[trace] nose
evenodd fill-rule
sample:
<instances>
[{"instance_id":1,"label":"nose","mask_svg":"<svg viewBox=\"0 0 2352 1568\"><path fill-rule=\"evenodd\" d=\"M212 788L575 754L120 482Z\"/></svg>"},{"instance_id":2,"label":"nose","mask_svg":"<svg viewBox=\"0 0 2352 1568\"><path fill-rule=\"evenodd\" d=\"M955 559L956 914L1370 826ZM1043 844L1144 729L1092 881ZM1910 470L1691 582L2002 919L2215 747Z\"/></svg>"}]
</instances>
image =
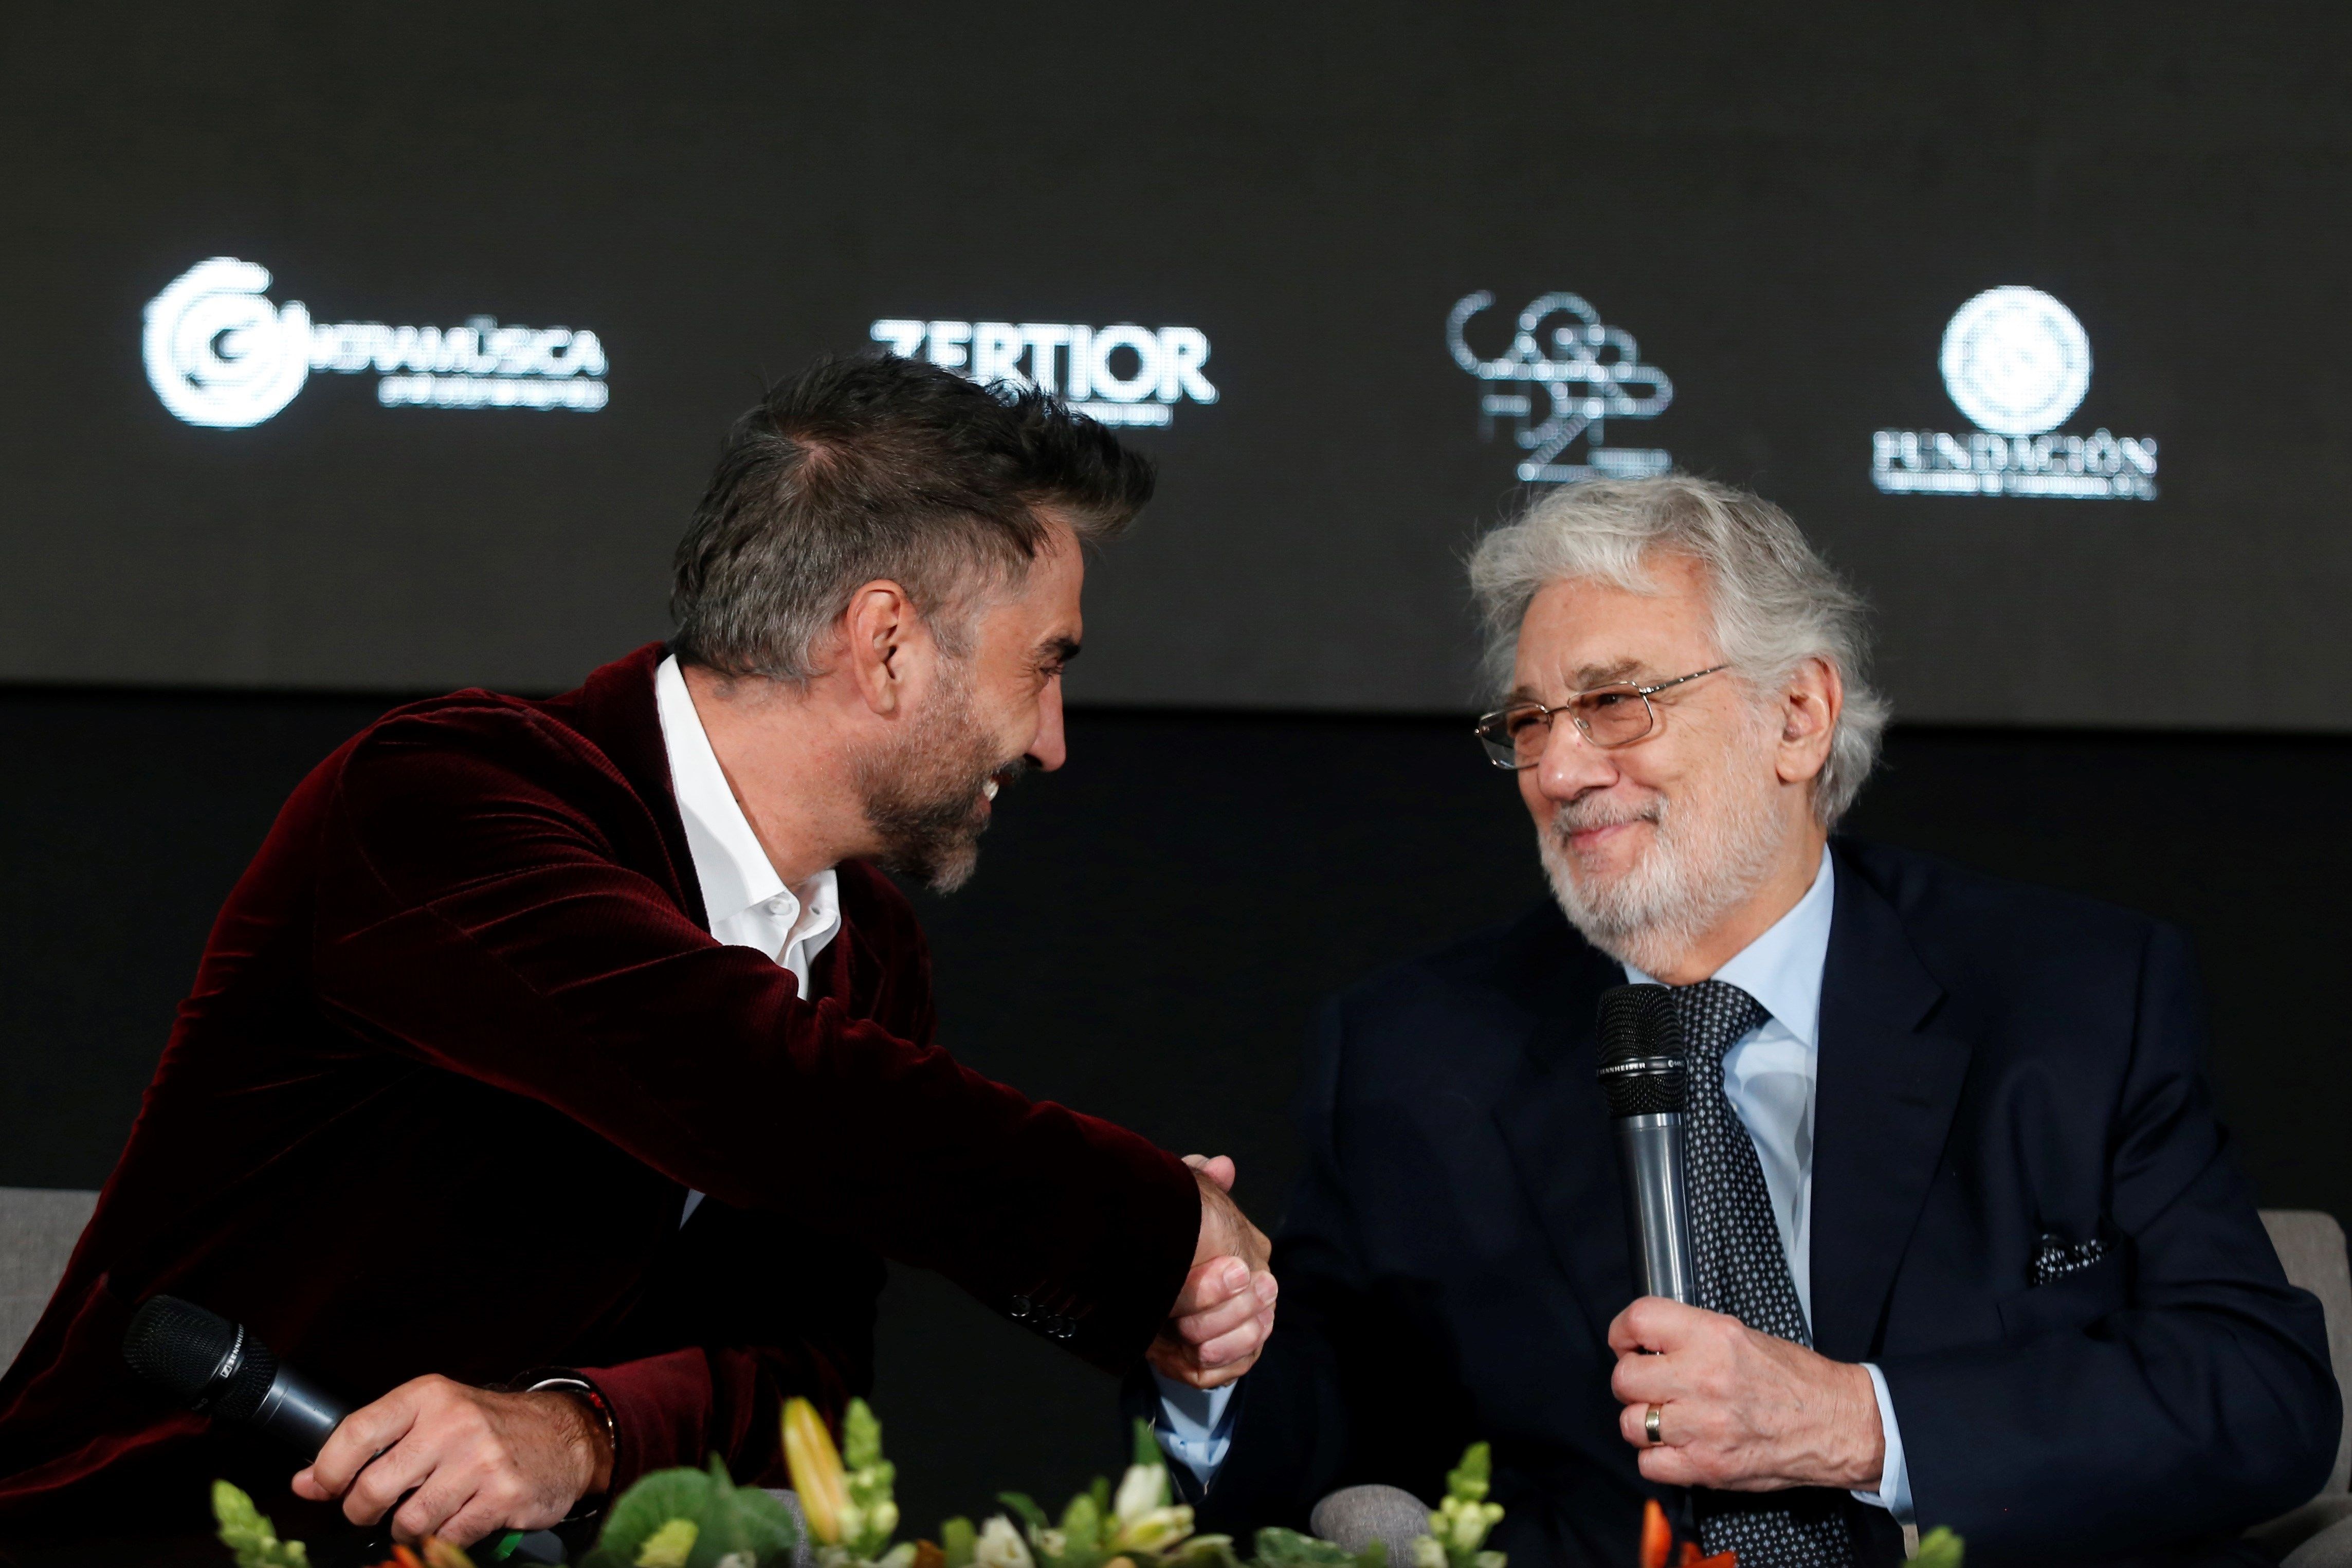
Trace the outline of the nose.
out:
<instances>
[{"instance_id":1,"label":"nose","mask_svg":"<svg viewBox=\"0 0 2352 1568\"><path fill-rule=\"evenodd\" d=\"M1047 683L1041 696L1039 725L1026 753L1027 760L1041 771L1050 772L1059 769L1067 759L1060 679L1058 676Z\"/></svg>"},{"instance_id":2,"label":"nose","mask_svg":"<svg viewBox=\"0 0 2352 1568\"><path fill-rule=\"evenodd\" d=\"M1620 772L1608 750L1593 745L1564 713L1554 720L1543 752L1533 771L1537 788L1543 796L1557 803L1571 800L1591 789L1605 787L1616 782Z\"/></svg>"}]
</instances>

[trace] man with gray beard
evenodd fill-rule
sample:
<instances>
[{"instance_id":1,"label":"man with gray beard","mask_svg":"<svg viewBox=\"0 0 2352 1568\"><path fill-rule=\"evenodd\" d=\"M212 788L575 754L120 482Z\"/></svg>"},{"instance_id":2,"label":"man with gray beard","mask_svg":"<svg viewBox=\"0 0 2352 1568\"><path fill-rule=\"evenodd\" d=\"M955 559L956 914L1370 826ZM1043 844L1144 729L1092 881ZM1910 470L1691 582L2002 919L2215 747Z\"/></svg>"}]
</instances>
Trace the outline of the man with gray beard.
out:
<instances>
[{"instance_id":1,"label":"man with gray beard","mask_svg":"<svg viewBox=\"0 0 2352 1568\"><path fill-rule=\"evenodd\" d=\"M1925 1527L1960 1531L1972 1564L2058 1559L2184 1562L2244 1552L2238 1532L2307 1500L2329 1476L2341 1415L2317 1302L2286 1283L2217 1121L2200 1066L2204 1025L2181 935L2143 917L1832 835L1872 767L1887 708L1866 681L1862 605L1780 510L1748 492L1674 476L1559 489L1484 540L1470 565L1502 700L1476 726L1490 763L1516 778L1555 898L1509 925L1370 979L1322 1013L1300 1100L1307 1163L1276 1246L1285 1327L1247 1377L1208 1394L1165 1380L1157 1391L1162 1443L1201 1485L1208 1528L1296 1525L1333 1488L1382 1481L1432 1499L1467 1441L1492 1440L1501 1546L1515 1565L1633 1563L1643 1498L1661 1500L1683 1537L1756 1568L1899 1562ZM1595 1079L1599 996L1624 983L1666 985L1689 1049L1688 1173L1697 1306L1635 1295L1609 1116Z\"/></svg>"}]
</instances>

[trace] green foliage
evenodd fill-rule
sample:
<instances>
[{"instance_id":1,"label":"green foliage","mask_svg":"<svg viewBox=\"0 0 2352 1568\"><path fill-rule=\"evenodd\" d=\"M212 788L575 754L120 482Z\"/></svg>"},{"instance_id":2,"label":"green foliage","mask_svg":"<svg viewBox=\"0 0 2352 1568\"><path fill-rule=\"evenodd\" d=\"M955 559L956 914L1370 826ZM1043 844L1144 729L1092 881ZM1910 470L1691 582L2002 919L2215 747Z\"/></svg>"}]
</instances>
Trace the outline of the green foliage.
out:
<instances>
[{"instance_id":1,"label":"green foliage","mask_svg":"<svg viewBox=\"0 0 2352 1568\"><path fill-rule=\"evenodd\" d=\"M269 1517L261 1514L248 1495L225 1479L215 1481L211 1499L220 1541L233 1552L237 1568L309 1568L306 1549L302 1542L278 1540Z\"/></svg>"},{"instance_id":2,"label":"green foliage","mask_svg":"<svg viewBox=\"0 0 2352 1568\"><path fill-rule=\"evenodd\" d=\"M1430 1517L1429 1536L1416 1543L1415 1568L1504 1568L1503 1554L1483 1550L1485 1540L1505 1513L1500 1505L1486 1500L1491 1487L1491 1452L1488 1445L1481 1441L1468 1447L1459 1466L1447 1474L1447 1494Z\"/></svg>"},{"instance_id":3,"label":"green foliage","mask_svg":"<svg viewBox=\"0 0 2352 1568\"><path fill-rule=\"evenodd\" d=\"M719 1457L712 1456L708 1470L676 1468L650 1473L627 1489L613 1506L595 1548L583 1561L584 1568L713 1568L730 1554L762 1567L785 1561L798 1540L797 1530L786 1507L760 1488L736 1488Z\"/></svg>"},{"instance_id":4,"label":"green foliage","mask_svg":"<svg viewBox=\"0 0 2352 1568\"><path fill-rule=\"evenodd\" d=\"M1363 1552L1352 1553L1340 1545L1286 1529L1265 1528L1256 1532L1255 1568L1386 1568L1388 1555L1385 1542L1374 1541Z\"/></svg>"},{"instance_id":5,"label":"green foliage","mask_svg":"<svg viewBox=\"0 0 2352 1568\"><path fill-rule=\"evenodd\" d=\"M1164 1465L1164 1457L1150 1422L1137 1418L1132 1424L1132 1437L1130 1464L1136 1466Z\"/></svg>"},{"instance_id":6,"label":"green foliage","mask_svg":"<svg viewBox=\"0 0 2352 1568\"><path fill-rule=\"evenodd\" d=\"M1259 1568L1347 1568L1357 1561L1345 1547L1287 1529L1269 1527L1259 1530L1255 1538L1255 1562Z\"/></svg>"},{"instance_id":7,"label":"green foliage","mask_svg":"<svg viewBox=\"0 0 2352 1568\"><path fill-rule=\"evenodd\" d=\"M1948 1527L1937 1527L1927 1533L1920 1542L1915 1563L1917 1568L1962 1568L1965 1549L1962 1538Z\"/></svg>"},{"instance_id":8,"label":"green foliage","mask_svg":"<svg viewBox=\"0 0 2352 1568\"><path fill-rule=\"evenodd\" d=\"M663 1525L639 1547L635 1561L635 1568L688 1568L699 1531L695 1521L683 1518L672 1518Z\"/></svg>"},{"instance_id":9,"label":"green foliage","mask_svg":"<svg viewBox=\"0 0 2352 1568\"><path fill-rule=\"evenodd\" d=\"M880 1424L862 1397L851 1399L845 1415L843 1458L849 1510L844 1521L843 1553L852 1562L871 1562L883 1556L898 1526L900 1515L894 1495L895 1468L882 1454Z\"/></svg>"},{"instance_id":10,"label":"green foliage","mask_svg":"<svg viewBox=\"0 0 2352 1568\"><path fill-rule=\"evenodd\" d=\"M941 1526L940 1542L946 1568L969 1568L974 1560L977 1532L970 1519L960 1516L946 1520Z\"/></svg>"},{"instance_id":11,"label":"green foliage","mask_svg":"<svg viewBox=\"0 0 2352 1568\"><path fill-rule=\"evenodd\" d=\"M1234 1551L1231 1538L1224 1535L1209 1534L1189 1537L1161 1560L1165 1568L1243 1568L1241 1561Z\"/></svg>"},{"instance_id":12,"label":"green foliage","mask_svg":"<svg viewBox=\"0 0 2352 1568\"><path fill-rule=\"evenodd\" d=\"M1491 1483L1491 1447L1486 1442L1476 1442L1467 1447L1460 1465L1447 1474L1448 1496L1467 1501L1483 1502L1487 1497Z\"/></svg>"},{"instance_id":13,"label":"green foliage","mask_svg":"<svg viewBox=\"0 0 2352 1568\"><path fill-rule=\"evenodd\" d=\"M1091 1491L1076 1495L1066 1508L1059 1530L1061 1550L1055 1557L1060 1568L1092 1568L1103 1560L1104 1511Z\"/></svg>"}]
</instances>

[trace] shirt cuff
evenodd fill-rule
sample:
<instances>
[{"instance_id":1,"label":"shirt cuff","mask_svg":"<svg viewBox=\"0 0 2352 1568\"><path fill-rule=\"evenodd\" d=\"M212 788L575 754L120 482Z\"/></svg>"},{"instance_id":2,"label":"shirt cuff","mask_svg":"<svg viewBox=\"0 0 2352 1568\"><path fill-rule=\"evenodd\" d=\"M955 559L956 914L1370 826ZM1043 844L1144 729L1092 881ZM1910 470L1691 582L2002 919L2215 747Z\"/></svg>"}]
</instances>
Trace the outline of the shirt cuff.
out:
<instances>
[{"instance_id":1,"label":"shirt cuff","mask_svg":"<svg viewBox=\"0 0 2352 1568\"><path fill-rule=\"evenodd\" d=\"M1916 1542L1916 1527L1911 1489L1900 1432L1886 1380L1876 1363L1863 1363L1872 1381L1884 1439L1884 1467L1876 1491L1855 1490L1851 1494L1863 1504L1886 1509L1904 1530L1907 1548Z\"/></svg>"},{"instance_id":2,"label":"shirt cuff","mask_svg":"<svg viewBox=\"0 0 2352 1568\"><path fill-rule=\"evenodd\" d=\"M1231 1402L1238 1382L1204 1391L1162 1375L1155 1369L1151 1373L1160 1396L1160 1415L1154 1425L1155 1436L1170 1459L1186 1466L1205 1490L1225 1458L1231 1444Z\"/></svg>"}]
</instances>

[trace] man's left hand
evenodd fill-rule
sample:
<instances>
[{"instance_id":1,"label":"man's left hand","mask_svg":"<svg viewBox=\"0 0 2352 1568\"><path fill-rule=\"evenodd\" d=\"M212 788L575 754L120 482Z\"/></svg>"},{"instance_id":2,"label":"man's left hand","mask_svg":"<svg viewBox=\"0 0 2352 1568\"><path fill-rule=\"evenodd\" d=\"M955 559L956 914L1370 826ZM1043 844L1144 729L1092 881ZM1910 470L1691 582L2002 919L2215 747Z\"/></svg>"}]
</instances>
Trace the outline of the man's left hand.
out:
<instances>
[{"instance_id":1,"label":"man's left hand","mask_svg":"<svg viewBox=\"0 0 2352 1568\"><path fill-rule=\"evenodd\" d=\"M1830 1360L1801 1345L1751 1330L1736 1319L1653 1296L1634 1301L1611 1323L1608 1343L1620 1358L1611 1384L1622 1404L1620 1432L1638 1451L1643 1476L1659 1483L1750 1492L1811 1485L1874 1491L1880 1485L1885 1448L1873 1383L1865 1367ZM1651 1405L1661 1406L1660 1442L1652 1444L1644 1425Z\"/></svg>"}]
</instances>

